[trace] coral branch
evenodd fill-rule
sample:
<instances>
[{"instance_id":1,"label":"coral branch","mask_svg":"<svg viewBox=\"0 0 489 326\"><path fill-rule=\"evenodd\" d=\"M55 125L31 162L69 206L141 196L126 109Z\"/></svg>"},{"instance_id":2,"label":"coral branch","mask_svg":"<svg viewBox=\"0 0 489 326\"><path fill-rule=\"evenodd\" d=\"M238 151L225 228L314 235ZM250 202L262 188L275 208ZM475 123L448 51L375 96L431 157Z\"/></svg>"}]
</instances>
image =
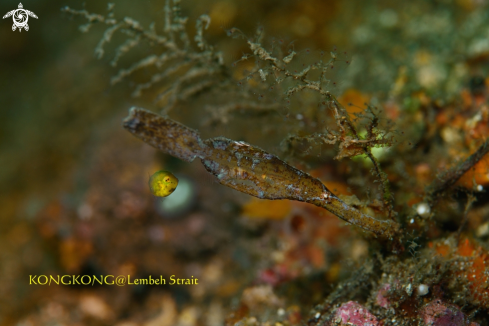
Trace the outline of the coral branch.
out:
<instances>
[{"instance_id":1,"label":"coral branch","mask_svg":"<svg viewBox=\"0 0 489 326\"><path fill-rule=\"evenodd\" d=\"M333 112L334 116L339 132L328 130L323 133L318 133L307 136L290 136L284 140L283 146L290 151L293 142L305 141L311 143L321 143L333 145L338 143L339 152L335 159L341 159L347 157L353 157L359 155L365 155L373 164L372 174L378 178L379 186L382 193L382 197L384 206L387 210L389 218L393 219L396 214L393 209L393 196L390 190L389 181L386 174L381 169L378 161L372 153L372 148L379 147L389 147L394 143L393 138L386 136L392 133L390 130L382 130L379 126L379 119L372 107L368 106L365 114L356 113L357 118L364 118L368 120L367 124L363 126L367 131L367 134L362 138L357 131L362 125L356 126L352 121L347 111L332 94L327 94L328 103Z\"/></svg>"},{"instance_id":2,"label":"coral branch","mask_svg":"<svg viewBox=\"0 0 489 326\"><path fill-rule=\"evenodd\" d=\"M200 158L208 172L216 176L220 183L241 192L263 199L290 199L310 203L326 209L346 221L372 233L379 237L392 240L399 235L399 226L393 221L382 221L366 215L344 203L332 193L317 179L289 165L275 156L261 149L243 142L235 141L221 137L209 139L202 141L197 132L168 118L165 118L146 110L138 108L131 108L129 117L124 120L124 128L147 143L169 154L189 162L196 157Z\"/></svg>"},{"instance_id":3,"label":"coral branch","mask_svg":"<svg viewBox=\"0 0 489 326\"><path fill-rule=\"evenodd\" d=\"M109 12L106 16L89 13L85 10L77 10L66 7L61 11L84 18L89 22L81 27L83 31L88 31L91 26L97 23L101 23L108 26L94 51L98 59L102 58L105 53L105 48L111 41L116 32L129 36L127 40L117 46L111 65L116 66L120 59L132 49L136 48L144 41L151 47L160 46L164 48L163 53L149 55L127 68L121 69L111 80L112 85L120 82L125 78L144 69L156 70L146 82L137 83L133 93L135 97L141 96L143 91L159 84L165 86L165 82L174 78L175 82L168 84L157 97L157 101L161 102L163 107L163 113L167 113L177 105L180 100L184 100L205 88L216 83L225 70L221 53L214 51L213 47L207 43L204 37L204 31L210 25L210 17L202 14L196 23L197 32L194 39L198 49L193 48L186 30L187 18L180 15L180 9L179 0L166 0L165 7L164 35L160 35L156 32L154 23L145 29L140 23L129 17L118 20L114 18L113 5L109 5ZM167 102L161 100L167 96L171 97ZM194 85L189 80L198 84Z\"/></svg>"},{"instance_id":4,"label":"coral branch","mask_svg":"<svg viewBox=\"0 0 489 326\"><path fill-rule=\"evenodd\" d=\"M434 206L437 200L443 193L445 191L457 182L460 178L465 173L482 159L489 151L489 140L486 140L477 150L464 161L460 164L450 169L434 180L428 188L428 192L427 199L431 206Z\"/></svg>"}]
</instances>

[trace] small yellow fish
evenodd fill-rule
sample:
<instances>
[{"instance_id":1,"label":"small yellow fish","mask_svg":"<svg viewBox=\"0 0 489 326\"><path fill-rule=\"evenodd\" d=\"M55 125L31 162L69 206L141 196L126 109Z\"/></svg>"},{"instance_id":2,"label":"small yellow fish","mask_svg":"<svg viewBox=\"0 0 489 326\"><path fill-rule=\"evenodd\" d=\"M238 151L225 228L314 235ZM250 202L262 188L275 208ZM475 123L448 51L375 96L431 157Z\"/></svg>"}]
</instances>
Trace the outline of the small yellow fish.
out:
<instances>
[{"instance_id":1,"label":"small yellow fish","mask_svg":"<svg viewBox=\"0 0 489 326\"><path fill-rule=\"evenodd\" d=\"M178 184L178 180L171 172L165 171L158 171L151 176L149 180L149 186L151 191L154 196L165 197L173 193L176 188Z\"/></svg>"}]
</instances>

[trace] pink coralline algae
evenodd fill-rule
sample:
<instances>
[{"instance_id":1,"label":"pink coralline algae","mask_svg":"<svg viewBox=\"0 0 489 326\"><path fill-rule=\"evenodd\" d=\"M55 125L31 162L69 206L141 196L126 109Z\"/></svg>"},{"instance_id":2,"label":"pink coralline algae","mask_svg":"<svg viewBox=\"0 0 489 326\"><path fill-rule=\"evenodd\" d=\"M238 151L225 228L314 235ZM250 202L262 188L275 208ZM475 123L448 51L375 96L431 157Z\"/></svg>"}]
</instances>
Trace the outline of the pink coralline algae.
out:
<instances>
[{"instance_id":1,"label":"pink coralline algae","mask_svg":"<svg viewBox=\"0 0 489 326\"><path fill-rule=\"evenodd\" d=\"M465 316L456 305L448 304L444 303L439 299L431 302L423 308L421 312L421 316L426 326L464 326L469 324ZM468 326L478 326L478 324L473 322Z\"/></svg>"},{"instance_id":2,"label":"pink coralline algae","mask_svg":"<svg viewBox=\"0 0 489 326\"><path fill-rule=\"evenodd\" d=\"M353 301L346 302L340 307L336 310L334 321L338 324L341 325L366 326L375 326L379 325L377 318L372 314L364 307L358 303Z\"/></svg>"},{"instance_id":3,"label":"pink coralline algae","mask_svg":"<svg viewBox=\"0 0 489 326\"><path fill-rule=\"evenodd\" d=\"M388 291L391 289L391 285L387 283L383 285L382 286L379 290L376 297L376 303L380 306L384 308L389 308L390 304L387 298Z\"/></svg>"}]
</instances>

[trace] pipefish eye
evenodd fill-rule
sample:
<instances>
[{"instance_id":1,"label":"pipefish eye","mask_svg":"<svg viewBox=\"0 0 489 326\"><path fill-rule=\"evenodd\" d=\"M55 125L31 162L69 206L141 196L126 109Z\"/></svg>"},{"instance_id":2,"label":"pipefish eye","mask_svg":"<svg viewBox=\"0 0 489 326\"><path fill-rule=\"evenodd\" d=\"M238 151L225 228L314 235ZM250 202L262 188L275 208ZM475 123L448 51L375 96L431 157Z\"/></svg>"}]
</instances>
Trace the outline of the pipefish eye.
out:
<instances>
[{"instance_id":1,"label":"pipefish eye","mask_svg":"<svg viewBox=\"0 0 489 326\"><path fill-rule=\"evenodd\" d=\"M150 177L149 182L149 186L151 191L154 196L165 197L173 193L176 188L178 184L178 180L171 172L162 170L155 173Z\"/></svg>"}]
</instances>

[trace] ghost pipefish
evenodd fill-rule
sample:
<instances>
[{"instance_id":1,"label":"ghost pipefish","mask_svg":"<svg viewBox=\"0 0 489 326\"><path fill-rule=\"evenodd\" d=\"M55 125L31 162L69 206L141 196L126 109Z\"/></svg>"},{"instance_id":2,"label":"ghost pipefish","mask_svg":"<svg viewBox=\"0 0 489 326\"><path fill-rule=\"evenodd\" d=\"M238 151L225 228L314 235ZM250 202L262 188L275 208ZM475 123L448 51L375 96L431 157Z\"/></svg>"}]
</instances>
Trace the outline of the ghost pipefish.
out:
<instances>
[{"instance_id":1,"label":"ghost pipefish","mask_svg":"<svg viewBox=\"0 0 489 326\"><path fill-rule=\"evenodd\" d=\"M223 137L202 140L198 132L173 120L163 117L144 109L132 107L129 115L123 122L124 128L143 141L164 152L188 162L192 161L196 158L200 159L207 171L214 175L221 184L242 192L259 198L272 200L281 199L295 200L309 203L326 209L340 218L367 231L371 232L377 237L398 242L400 228L398 224L390 220L378 220L359 211L343 202L330 191L326 187L322 182L306 173L291 166L277 157L259 148L243 142L231 140Z\"/></svg>"}]
</instances>

